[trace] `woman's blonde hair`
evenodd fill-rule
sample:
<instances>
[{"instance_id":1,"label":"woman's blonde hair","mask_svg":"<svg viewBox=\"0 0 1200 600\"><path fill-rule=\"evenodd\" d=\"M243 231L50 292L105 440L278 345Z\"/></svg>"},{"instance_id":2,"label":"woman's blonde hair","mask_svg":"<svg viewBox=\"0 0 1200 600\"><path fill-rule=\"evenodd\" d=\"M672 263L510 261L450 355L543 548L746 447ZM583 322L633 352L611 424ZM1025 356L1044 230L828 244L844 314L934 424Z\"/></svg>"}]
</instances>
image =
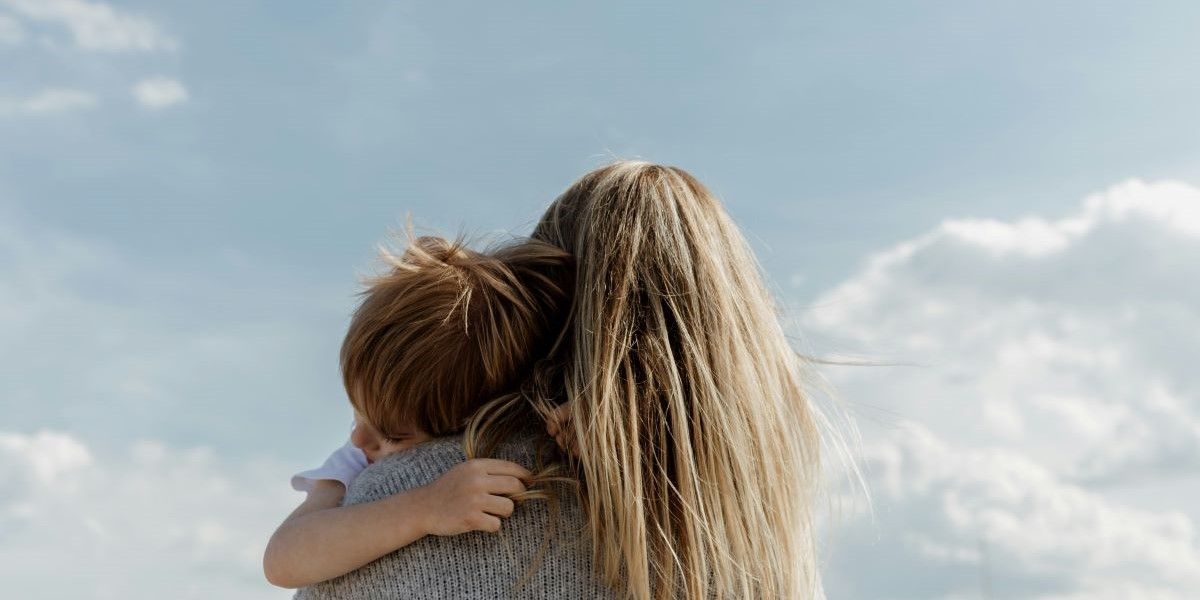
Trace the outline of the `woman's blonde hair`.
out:
<instances>
[{"instance_id":1,"label":"woman's blonde hair","mask_svg":"<svg viewBox=\"0 0 1200 600\"><path fill-rule=\"evenodd\" d=\"M570 258L565 251L547 243L520 240L485 252L473 251L462 241L426 236L412 239L400 256L384 247L380 253L389 268L383 274L367 278L340 352L341 373L351 404L384 435L390 437L412 424L434 437L461 432L477 409L488 401L512 390L528 375L535 359L545 354L562 327L561 315L568 305Z\"/></svg>"},{"instance_id":2,"label":"woman's blonde hair","mask_svg":"<svg viewBox=\"0 0 1200 600\"><path fill-rule=\"evenodd\" d=\"M570 252L576 263L572 313L562 337L525 386L523 400L545 418L555 405L568 401L572 441L578 454L569 471L578 479L597 571L605 582L635 598L810 598L822 595L814 547L814 503L820 477L819 415L804 391L802 358L790 347L753 253L714 195L683 169L635 161L619 161L586 174L554 201L531 236ZM477 418L468 436L485 438L489 425L502 422L494 409ZM509 398L504 406L523 410Z\"/></svg>"}]
</instances>

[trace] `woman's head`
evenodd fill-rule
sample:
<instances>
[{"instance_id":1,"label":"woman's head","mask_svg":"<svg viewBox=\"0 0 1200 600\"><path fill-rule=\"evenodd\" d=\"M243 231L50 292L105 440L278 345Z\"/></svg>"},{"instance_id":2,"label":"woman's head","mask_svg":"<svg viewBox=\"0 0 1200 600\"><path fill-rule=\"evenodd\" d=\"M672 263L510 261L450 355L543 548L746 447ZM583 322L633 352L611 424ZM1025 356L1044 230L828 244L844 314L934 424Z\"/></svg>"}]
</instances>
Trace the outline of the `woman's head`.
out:
<instances>
[{"instance_id":1,"label":"woman's head","mask_svg":"<svg viewBox=\"0 0 1200 600\"><path fill-rule=\"evenodd\" d=\"M368 280L342 346L340 359L344 384L360 424L369 425L379 440L397 442L416 431L433 437L460 431L476 408L497 395L515 388L562 327L555 319L566 302L568 290L561 283L570 266L568 254L553 246L535 241L513 243L487 252L476 252L459 243L435 237L421 237L412 241L401 255L382 251L389 271Z\"/></svg>"},{"instance_id":2,"label":"woman's head","mask_svg":"<svg viewBox=\"0 0 1200 600\"><path fill-rule=\"evenodd\" d=\"M803 391L800 360L787 341L752 252L714 194L682 169L637 161L620 161L593 171L574 183L551 205L531 236L572 253L576 266L572 316L564 344L554 352L573 421L580 479L600 573L609 583L624 582L637 597L705 597L711 592L756 597L806 598L819 590L814 554L811 510L817 481L819 444L815 413ZM563 391L546 388L532 398L542 411Z\"/></svg>"}]
</instances>

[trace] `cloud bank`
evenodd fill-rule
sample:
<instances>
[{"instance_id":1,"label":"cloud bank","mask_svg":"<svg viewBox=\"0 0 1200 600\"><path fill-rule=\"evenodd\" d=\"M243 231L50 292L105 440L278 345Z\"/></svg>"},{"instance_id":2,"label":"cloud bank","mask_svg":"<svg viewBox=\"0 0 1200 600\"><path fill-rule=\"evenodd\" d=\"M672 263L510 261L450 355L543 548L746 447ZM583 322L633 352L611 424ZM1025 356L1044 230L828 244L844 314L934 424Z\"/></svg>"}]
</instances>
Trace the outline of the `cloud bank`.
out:
<instances>
[{"instance_id":1,"label":"cloud bank","mask_svg":"<svg viewBox=\"0 0 1200 600\"><path fill-rule=\"evenodd\" d=\"M0 432L0 527L5 533L0 544L0 562L7 591L15 597L62 598L283 598L288 593L270 587L261 576L261 557L268 535L298 498L285 486L286 468L260 461L235 464L220 461L208 448L174 449L157 440L137 440L116 456L96 456L85 443L66 433L42 430L31 434Z\"/></svg>"},{"instance_id":2,"label":"cloud bank","mask_svg":"<svg viewBox=\"0 0 1200 600\"><path fill-rule=\"evenodd\" d=\"M1156 485L1196 473L1200 465L1200 375L1190 363L1200 350L1200 190L1182 183L1131 180L1084 199L1072 215L1056 219L1033 215L1011 222L983 219L948 219L929 232L870 257L861 272L817 299L801 326L845 349L921 365L915 367L858 369L830 374L863 422L865 457L877 498L878 522L858 516L836 530L834 584L847 597L978 597L985 586L998 598L1107 597L1185 597L1187 590L1200 589L1200 559L1194 517L1185 513L1199 498L1179 498L1177 509L1132 507L1116 490Z\"/></svg>"}]
</instances>

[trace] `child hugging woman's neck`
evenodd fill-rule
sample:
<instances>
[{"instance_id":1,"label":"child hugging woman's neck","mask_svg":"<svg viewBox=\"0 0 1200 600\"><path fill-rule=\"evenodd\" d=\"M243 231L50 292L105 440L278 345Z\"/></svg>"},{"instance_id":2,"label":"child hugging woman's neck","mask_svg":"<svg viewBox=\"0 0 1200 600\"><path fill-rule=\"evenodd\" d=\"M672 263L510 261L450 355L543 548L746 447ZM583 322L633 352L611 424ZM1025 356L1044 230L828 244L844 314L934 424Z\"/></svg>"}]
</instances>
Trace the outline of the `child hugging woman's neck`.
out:
<instances>
[{"instance_id":1,"label":"child hugging woman's neck","mask_svg":"<svg viewBox=\"0 0 1200 600\"><path fill-rule=\"evenodd\" d=\"M501 519L512 514L515 499L534 497L526 487L534 475L514 462L476 457L456 466L429 485L366 504L340 506L348 486L366 465L434 438L461 432L480 406L517 388L560 332L569 301L571 267L568 253L551 245L532 241L514 243L486 252L473 251L460 242L422 236L409 243L403 254L381 251L389 270L367 280L340 352L342 376L356 419L350 442L334 452L322 467L297 474L291 484L309 495L272 536L264 556L264 571L271 584L291 588L303 587L344 574L427 535L453 535L477 530L498 531Z\"/></svg>"}]
</instances>

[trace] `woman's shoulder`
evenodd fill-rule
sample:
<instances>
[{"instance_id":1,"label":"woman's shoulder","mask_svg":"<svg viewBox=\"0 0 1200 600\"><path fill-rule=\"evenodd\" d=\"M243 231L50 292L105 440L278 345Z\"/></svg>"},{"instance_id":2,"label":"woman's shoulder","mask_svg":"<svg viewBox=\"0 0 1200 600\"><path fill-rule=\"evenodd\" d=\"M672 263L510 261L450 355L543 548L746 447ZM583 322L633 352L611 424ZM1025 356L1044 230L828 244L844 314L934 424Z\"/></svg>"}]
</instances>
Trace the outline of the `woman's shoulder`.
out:
<instances>
[{"instance_id":1,"label":"woman's shoulder","mask_svg":"<svg viewBox=\"0 0 1200 600\"><path fill-rule=\"evenodd\" d=\"M487 598L506 597L518 600L540 600L546 598L576 598L613 599L620 596L595 577L589 531L577 497L565 486L553 503L537 497L518 503L511 515L504 519L499 533L473 531L454 536L426 536L346 575L300 590L297 599L370 598ZM397 489L397 481L418 482L465 460L461 434L432 440L374 463L352 487L352 491ZM516 434L499 443L490 456L531 465L543 443L553 443L544 432L535 431L531 434Z\"/></svg>"},{"instance_id":2,"label":"woman's shoulder","mask_svg":"<svg viewBox=\"0 0 1200 600\"><path fill-rule=\"evenodd\" d=\"M367 467L352 484L347 494L345 504L356 504L374 501L406 490L429 484L456 465L467 459L463 449L463 434L457 434L433 439L387 457ZM497 445L491 457L513 461L530 468L535 452L537 440L536 430L531 428L519 431Z\"/></svg>"},{"instance_id":3,"label":"woman's shoulder","mask_svg":"<svg viewBox=\"0 0 1200 600\"><path fill-rule=\"evenodd\" d=\"M466 459L462 451L462 435L453 435L430 440L389 456L370 465L362 471L350 486L344 504L349 505L375 501L403 491L422 486L432 482L456 464Z\"/></svg>"}]
</instances>

